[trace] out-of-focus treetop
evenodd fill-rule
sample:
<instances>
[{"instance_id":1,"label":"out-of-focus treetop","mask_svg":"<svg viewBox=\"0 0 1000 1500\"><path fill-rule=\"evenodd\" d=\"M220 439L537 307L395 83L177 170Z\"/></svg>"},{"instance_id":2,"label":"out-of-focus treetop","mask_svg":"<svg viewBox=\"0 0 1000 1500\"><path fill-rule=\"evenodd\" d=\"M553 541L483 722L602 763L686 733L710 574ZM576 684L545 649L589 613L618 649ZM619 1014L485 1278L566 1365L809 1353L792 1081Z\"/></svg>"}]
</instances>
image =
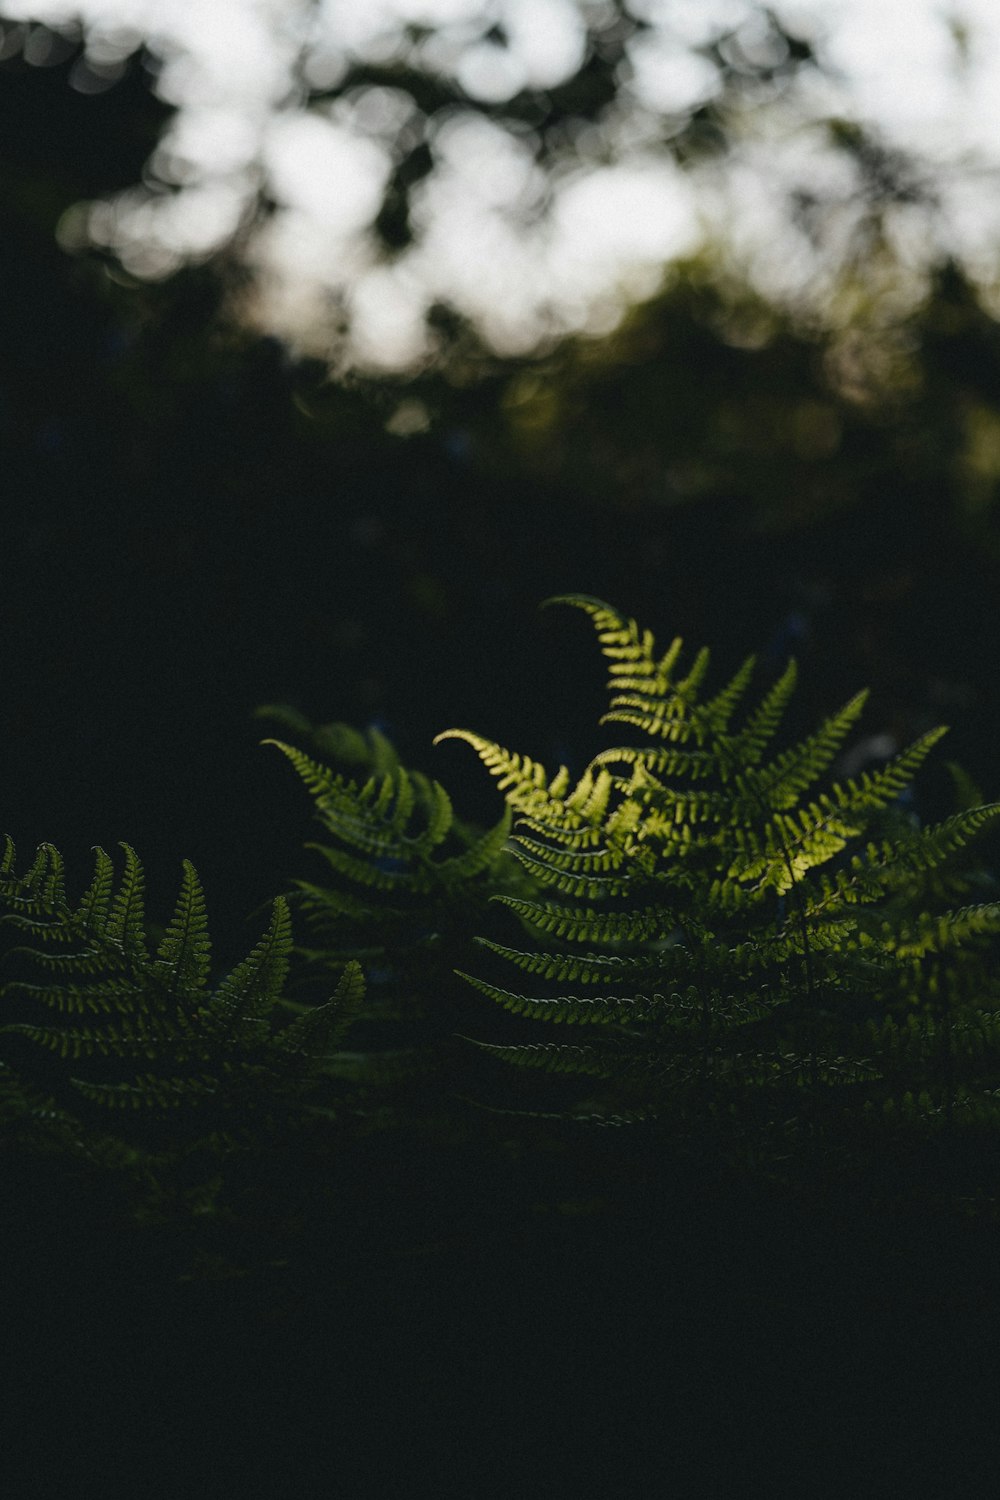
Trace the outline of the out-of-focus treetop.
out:
<instances>
[{"instance_id":1,"label":"out-of-focus treetop","mask_svg":"<svg viewBox=\"0 0 1000 1500\"><path fill-rule=\"evenodd\" d=\"M59 223L66 250L103 249L138 279L154 280L225 251L247 270L242 311L251 321L340 366L399 371L427 365L457 319L500 355L526 354L568 334L609 332L629 303L655 293L666 264L698 254L779 306L834 325L859 314L899 316L921 299L934 267L950 256L989 298L998 273L1000 194L988 192L1000 167L1000 14L992 0L879 0L779 0L766 7L749 0L211 0L0 0L0 59L68 68L70 85L86 95L112 88L139 56L171 113L139 182L109 198L72 205Z\"/></svg>"}]
</instances>

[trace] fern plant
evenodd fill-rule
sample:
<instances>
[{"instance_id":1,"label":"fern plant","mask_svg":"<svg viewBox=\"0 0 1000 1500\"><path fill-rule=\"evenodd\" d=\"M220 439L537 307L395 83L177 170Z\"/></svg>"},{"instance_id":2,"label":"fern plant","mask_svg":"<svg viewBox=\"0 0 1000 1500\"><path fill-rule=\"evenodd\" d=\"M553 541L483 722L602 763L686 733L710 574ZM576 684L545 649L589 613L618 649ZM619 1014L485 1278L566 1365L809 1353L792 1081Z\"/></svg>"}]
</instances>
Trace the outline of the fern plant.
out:
<instances>
[{"instance_id":1,"label":"fern plant","mask_svg":"<svg viewBox=\"0 0 1000 1500\"><path fill-rule=\"evenodd\" d=\"M332 999L318 1006L295 1004L284 995L292 944L288 905L275 899L267 929L248 955L213 986L205 901L196 872L186 861L176 907L154 953L145 928L142 863L127 844L120 877L103 849L96 849L93 879L77 903L67 897L62 856L50 843L41 845L27 871L17 873L14 843L8 838L0 867L0 900L7 911L2 921L26 940L5 955L17 973L4 984L2 1112L8 1131L25 1144L63 1153L120 1172L138 1189L140 1214L212 1210L234 1160L266 1152L313 1116L331 1117L337 1109L318 1087L333 1074L338 1050L364 997L364 982L358 963L345 964Z\"/></svg>"},{"instance_id":2,"label":"fern plant","mask_svg":"<svg viewBox=\"0 0 1000 1500\"><path fill-rule=\"evenodd\" d=\"M389 1130L372 1137L361 1186L366 1199L360 1221L372 1226L372 1183L381 1183L391 1215L370 1243L405 1245L405 1254L440 1250L452 1235L475 1237L476 1214L485 1214L483 1233L492 1236L501 1201L488 1186L503 1181L517 1147L468 1103L479 1061L462 1040L480 1006L454 972L471 958L473 937L495 917L491 901L496 894L531 896L536 885L507 850L512 818L506 808L494 826L480 829L456 817L450 795L441 782L406 766L382 731L334 723L316 727L294 709L271 705L256 713L280 729L280 738L265 740L287 759L307 789L321 833L305 846L325 869L317 878L292 881L290 899L308 934L295 953L298 979L305 985L326 981L349 960L362 963L368 988L352 1034L353 1050L340 1053L335 1065L338 1075L376 1099Z\"/></svg>"},{"instance_id":3,"label":"fern plant","mask_svg":"<svg viewBox=\"0 0 1000 1500\"><path fill-rule=\"evenodd\" d=\"M481 832L456 818L450 796L442 783L403 765L390 741L375 727L362 732L337 722L316 728L293 710L272 706L257 713L280 724L302 742L297 746L279 739L265 740L286 755L310 794L325 838L305 844L327 867L327 883L296 878L292 897L307 923L311 941L297 950L306 975L336 971L348 960L363 964L370 991L361 1017L386 1038L434 1047L453 1025L455 1001L454 969L496 893L531 890L531 883L507 852L512 816L507 808L494 827Z\"/></svg>"},{"instance_id":4,"label":"fern plant","mask_svg":"<svg viewBox=\"0 0 1000 1500\"><path fill-rule=\"evenodd\" d=\"M555 772L466 730L442 734L467 741L494 777L518 821L511 850L541 888L541 899L499 894L529 943L480 942L495 964L520 971L530 986L481 974L462 976L480 992L517 1016L580 1029L579 1040L522 1039L481 1045L505 1062L586 1083L573 1111L607 1121L667 1119L676 1136L712 1137L712 1149L780 1159L805 1143L827 1147L876 1118L1000 1120L1000 995L992 945L1000 924L1000 905L989 899L949 905L972 890L962 851L1000 816L1000 804L967 807L934 827L918 828L899 801L944 729L931 730L880 768L824 786L824 782L865 703L862 692L789 749L773 749L797 680L794 662L749 710L743 708L755 664L749 657L726 685L706 696L707 649L683 665L680 639L658 655L652 634L598 599L576 595L563 599L589 616L609 668L610 705L602 721L632 731L628 742L599 752L574 784L565 766Z\"/></svg>"}]
</instances>

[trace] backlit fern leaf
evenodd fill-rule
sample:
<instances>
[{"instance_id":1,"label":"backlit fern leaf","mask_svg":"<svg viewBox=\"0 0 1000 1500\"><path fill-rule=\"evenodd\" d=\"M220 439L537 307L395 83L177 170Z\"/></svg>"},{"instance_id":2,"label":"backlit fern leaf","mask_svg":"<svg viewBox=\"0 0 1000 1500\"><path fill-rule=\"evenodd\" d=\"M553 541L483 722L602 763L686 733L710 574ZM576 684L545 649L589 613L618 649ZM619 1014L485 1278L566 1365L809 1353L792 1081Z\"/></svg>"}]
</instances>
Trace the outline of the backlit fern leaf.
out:
<instances>
[{"instance_id":1,"label":"backlit fern leaf","mask_svg":"<svg viewBox=\"0 0 1000 1500\"><path fill-rule=\"evenodd\" d=\"M749 769L742 775L741 790L745 789L748 802L756 801L775 811L796 807L804 792L824 774L841 748L845 738L860 716L868 697L867 692L859 692L836 714L827 719L817 731L761 769Z\"/></svg>"},{"instance_id":2,"label":"backlit fern leaf","mask_svg":"<svg viewBox=\"0 0 1000 1500\"><path fill-rule=\"evenodd\" d=\"M759 764L767 747L779 729L789 702L797 684L797 664L791 659L780 677L749 716L732 746L722 746L720 774L724 780L734 769Z\"/></svg>"},{"instance_id":3,"label":"backlit fern leaf","mask_svg":"<svg viewBox=\"0 0 1000 1500\"><path fill-rule=\"evenodd\" d=\"M609 669L610 708L603 721L626 725L647 737L597 752L573 793L563 768L551 779L542 767L465 730L447 732L470 743L521 816L511 847L549 898L500 897L538 944L531 950L484 939L484 951L540 981L537 993L520 994L487 977L463 975L478 991L517 1016L599 1028L585 1070L598 1077L592 1052L608 1054L606 1109L650 1113L692 1130L699 1114L763 1139L833 1139L839 1121L865 1116L865 1104L913 1092L868 1024L873 1015L891 1018L899 1006L955 1003L973 1015L999 998L1000 980L982 959L1000 924L993 901L951 909L946 901L969 880L957 868L971 840L998 819L995 807L971 807L925 831L898 816L894 807L944 730L931 730L878 769L821 788L865 704L860 692L791 749L771 752L797 680L793 663L738 724L754 665L749 658L715 697L699 697L710 659L699 651L685 674L678 639L660 656L651 633L597 599L573 595L564 600L589 615ZM492 1055L542 1070L572 1072L574 1054L527 1042ZM971 1098L990 1073L1000 1085L1000 1036L976 1028L980 1076L963 1082ZM659 1066L644 1073L646 1096L640 1099L623 1060L639 1038ZM616 994L566 993L563 985L611 983ZM591 1094L580 1106L585 1114L600 1112L601 1101Z\"/></svg>"},{"instance_id":4,"label":"backlit fern leaf","mask_svg":"<svg viewBox=\"0 0 1000 1500\"><path fill-rule=\"evenodd\" d=\"M540 764L528 757L510 752L490 741L464 731L448 730L435 737L435 745L451 738L464 739L474 748L491 774L495 777L509 807L530 817L545 819L548 813L562 813L568 802L562 793L568 781L568 772L562 766L551 779ZM572 813L580 822L584 821L583 804L590 793L592 782L588 780L581 798L577 787L577 806Z\"/></svg>"}]
</instances>

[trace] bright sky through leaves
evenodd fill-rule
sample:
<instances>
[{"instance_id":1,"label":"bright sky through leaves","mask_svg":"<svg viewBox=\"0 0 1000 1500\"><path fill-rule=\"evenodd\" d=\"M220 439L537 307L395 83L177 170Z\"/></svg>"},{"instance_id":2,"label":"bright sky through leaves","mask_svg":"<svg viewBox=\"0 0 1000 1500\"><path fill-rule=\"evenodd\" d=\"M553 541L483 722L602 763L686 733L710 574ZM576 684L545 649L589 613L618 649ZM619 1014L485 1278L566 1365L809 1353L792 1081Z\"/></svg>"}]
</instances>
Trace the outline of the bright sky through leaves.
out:
<instances>
[{"instance_id":1,"label":"bright sky through leaves","mask_svg":"<svg viewBox=\"0 0 1000 1500\"><path fill-rule=\"evenodd\" d=\"M698 49L723 37L733 67L780 63L775 36L750 0L632 0L627 9L651 25L630 40L612 104L541 168L528 130L518 134L476 108L499 106L523 89L552 90L577 73L585 57L585 21L614 20L601 0L166 0L0 0L4 55L19 45L30 62L46 65L46 35L29 23L83 27L88 51L70 78L85 93L112 86L140 42L160 62L156 90L177 109L139 184L111 201L70 209L59 232L68 250L95 242L115 250L130 273L152 279L212 253L244 230L244 258L258 275L253 318L316 354L332 352L346 317L352 330L348 359L373 368L407 368L432 352L425 310L442 302L472 320L497 351L516 354L565 331L610 329L629 299L654 291L664 264L706 242L771 297L809 302L826 294L851 243L860 201L849 158L833 149L821 121L841 117L871 126L886 146L919 154L925 201L898 202L887 221L895 255L917 285L925 266L947 247L984 283L996 281L1000 235L1000 12L994 0L885 0L791 0L771 6L783 27L810 40L823 67L729 115L726 152L679 167L665 142L664 118L681 123L720 89L718 69ZM456 82L469 104L426 118L402 88L370 85L306 106L307 89L335 88L353 62L393 65L403 59L414 74ZM394 165L428 131L435 169L411 189L409 243L390 255L372 228ZM804 193L826 203L822 236L796 226L788 206ZM276 206L267 219L251 220L261 192Z\"/></svg>"}]
</instances>

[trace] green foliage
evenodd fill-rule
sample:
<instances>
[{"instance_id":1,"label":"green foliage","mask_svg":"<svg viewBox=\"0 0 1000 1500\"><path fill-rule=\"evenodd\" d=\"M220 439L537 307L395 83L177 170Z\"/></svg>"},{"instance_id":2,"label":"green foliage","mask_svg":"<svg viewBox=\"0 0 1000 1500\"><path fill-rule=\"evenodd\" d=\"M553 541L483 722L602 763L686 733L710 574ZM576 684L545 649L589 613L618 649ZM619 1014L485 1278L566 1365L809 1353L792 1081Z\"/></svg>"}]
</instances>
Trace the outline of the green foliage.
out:
<instances>
[{"instance_id":1,"label":"green foliage","mask_svg":"<svg viewBox=\"0 0 1000 1500\"><path fill-rule=\"evenodd\" d=\"M658 656L652 634L597 599L568 596L591 619L609 669L610 704L602 722L628 726L642 737L596 754L574 785L565 766L550 777L540 765L467 731L447 731L472 745L519 817L511 849L543 891L542 900L500 896L531 942L518 948L484 938L482 948L536 982L524 991L466 974L473 987L518 1016L587 1029L587 1045L528 1041L488 1048L508 1063L589 1080L573 1112L605 1119L653 1115L668 1122L675 1138L716 1131L726 1150L783 1157L792 1143L841 1147L859 1122L919 1115L923 1121L994 1118L1000 1073L1000 994L993 953L1000 903L972 897L979 877L963 856L971 840L998 821L1000 805L967 806L937 826L919 828L899 800L944 730L931 730L879 768L827 784L827 777L865 703L860 693L789 749L774 748L795 683L794 662L756 704L744 707L754 663L749 658L719 692L703 695L710 654L700 650L685 668L680 639Z\"/></svg>"},{"instance_id":2,"label":"green foliage","mask_svg":"<svg viewBox=\"0 0 1000 1500\"><path fill-rule=\"evenodd\" d=\"M403 766L390 742L375 728L363 733L336 722L317 729L290 710L272 707L258 711L261 716L275 718L307 744L312 754L280 740L268 740L288 758L310 793L326 839L305 845L323 859L333 883L295 880L295 898L312 933L313 945L298 950L313 972L338 968L351 959L363 963L371 986L368 1016L381 1021L430 1023L439 1032L453 985L452 968L496 892L526 887L506 849L512 819L508 808L494 827L482 833L456 819L448 791L436 780ZM323 754L345 769L337 772L314 757Z\"/></svg>"},{"instance_id":3,"label":"green foliage","mask_svg":"<svg viewBox=\"0 0 1000 1500\"><path fill-rule=\"evenodd\" d=\"M865 703L860 693L791 746L779 743L797 677L793 663L754 701L750 658L716 691L707 690L709 652L685 659L680 639L659 653L651 633L594 598L568 597L591 620L608 667L610 701L602 722L630 731L627 741L599 751L576 779L464 730L444 733L470 742L506 796L505 815L486 833L462 825L442 784L404 766L385 736L335 723L317 730L290 709L260 710L306 747L272 739L307 787L325 838L308 845L332 873L329 885L297 880L292 898L310 927L310 946L294 946L288 901L276 898L261 939L225 976L213 976L204 893L187 861L172 916L155 943L145 920L143 866L127 844L121 872L100 848L84 895L68 898L61 854L47 843L20 874L10 839L0 865L3 925L17 934L2 991L0 1114L12 1141L72 1159L129 1183L131 1209L144 1219L272 1220L278 1195L298 1217L296 1181L318 1201L333 1188L329 1169L343 1141L391 1126L468 1157L469 1117L450 1108L477 1074L512 1081L495 1145L517 1112L539 1120L651 1124L660 1149L784 1172L803 1160L853 1174L860 1163L937 1164L965 1201L988 1196L973 1159L1000 1126L1000 899L969 847L1000 815L954 767L957 812L922 827L905 801L911 781L944 731L930 730L881 766L837 779L837 761ZM499 1006L492 1033L476 1027L483 995ZM537 1022L574 1030L570 1038L538 1036ZM473 938L485 960L472 974ZM955 1141L968 1148L956 1176ZM311 1152L321 1165L304 1186ZM473 1051L462 1033L481 1031Z\"/></svg>"},{"instance_id":4,"label":"green foliage","mask_svg":"<svg viewBox=\"0 0 1000 1500\"><path fill-rule=\"evenodd\" d=\"M309 942L296 950L299 984L323 983L347 961L363 965L367 983L367 1000L358 1015L355 1053L340 1057L338 1075L375 1094L385 1121L415 1140L448 1145L467 1139L467 1106L455 1103L464 1090L470 1053L459 1037L469 1027L474 1006L455 970L468 965L473 937L489 918L489 902L497 893L529 892L532 886L506 849L511 826L509 809L488 831L477 830L456 818L448 792L438 781L404 766L391 743L375 727L362 732L337 722L316 728L293 710L272 706L258 710L258 715L276 721L305 748L269 739L288 759L309 791L324 837L305 846L326 864L326 881L295 879L291 899L308 925Z\"/></svg>"},{"instance_id":5,"label":"green foliage","mask_svg":"<svg viewBox=\"0 0 1000 1500\"><path fill-rule=\"evenodd\" d=\"M196 871L186 860L173 916L152 952L145 921L143 869L134 851L124 843L124 868L117 879L111 858L98 847L92 881L76 904L67 897L62 856L50 843L41 845L27 871L16 873L14 844L8 838L0 869L0 899L7 911L2 921L27 941L7 951L7 963L16 973L4 983L2 1116L16 1140L126 1171L141 1184L144 1208L194 1194L203 1212L221 1185L224 1163L240 1154L266 1151L318 1108L329 1117L332 1101L313 1102L318 1086L333 1079L339 1050L364 997L361 966L349 961L330 1000L317 1006L295 1005L284 997L293 939L287 902L276 898L266 930L247 956L215 985L210 982L211 956L205 901Z\"/></svg>"}]
</instances>

